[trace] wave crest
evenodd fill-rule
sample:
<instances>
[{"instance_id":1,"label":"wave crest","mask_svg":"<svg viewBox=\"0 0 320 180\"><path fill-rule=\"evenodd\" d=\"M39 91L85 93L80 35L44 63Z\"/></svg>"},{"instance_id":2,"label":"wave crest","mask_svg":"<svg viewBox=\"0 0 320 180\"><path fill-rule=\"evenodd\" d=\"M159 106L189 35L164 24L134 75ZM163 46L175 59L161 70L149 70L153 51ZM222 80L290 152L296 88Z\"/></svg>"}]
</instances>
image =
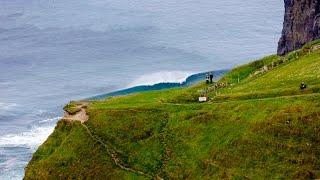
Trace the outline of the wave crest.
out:
<instances>
[{"instance_id":1,"label":"wave crest","mask_svg":"<svg viewBox=\"0 0 320 180\"><path fill-rule=\"evenodd\" d=\"M27 131L15 134L8 134L2 137L0 137L0 147L26 147L35 150L40 144L46 140L49 135L53 132L54 128L54 126L40 126L38 127L34 127L29 131Z\"/></svg>"},{"instance_id":2,"label":"wave crest","mask_svg":"<svg viewBox=\"0 0 320 180\"><path fill-rule=\"evenodd\" d=\"M161 72L157 72L149 74L144 75L139 77L127 86L130 87L144 85L152 85L160 83L183 83L186 79L186 78L192 74L191 72L183 71L159 71Z\"/></svg>"}]
</instances>

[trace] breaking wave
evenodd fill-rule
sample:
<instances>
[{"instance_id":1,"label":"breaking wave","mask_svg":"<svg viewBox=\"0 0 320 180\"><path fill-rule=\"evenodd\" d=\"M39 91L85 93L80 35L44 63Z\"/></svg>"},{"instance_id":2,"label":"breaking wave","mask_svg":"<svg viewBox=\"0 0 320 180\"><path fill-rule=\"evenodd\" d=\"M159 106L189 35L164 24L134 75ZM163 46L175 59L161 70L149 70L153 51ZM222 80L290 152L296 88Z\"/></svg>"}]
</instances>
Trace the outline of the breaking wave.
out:
<instances>
[{"instance_id":1,"label":"breaking wave","mask_svg":"<svg viewBox=\"0 0 320 180\"><path fill-rule=\"evenodd\" d=\"M53 132L54 128L54 126L36 126L31 128L31 130L19 133L13 134L8 134L2 137L0 137L0 148L3 147L25 147L34 150L42 143L46 140L49 135Z\"/></svg>"},{"instance_id":2,"label":"breaking wave","mask_svg":"<svg viewBox=\"0 0 320 180\"><path fill-rule=\"evenodd\" d=\"M193 74L191 73L193 72L179 71L161 71L159 72L153 73L144 75L139 77L127 86L127 87L131 87L143 85L152 85L160 83L183 83L186 79L188 77Z\"/></svg>"}]
</instances>

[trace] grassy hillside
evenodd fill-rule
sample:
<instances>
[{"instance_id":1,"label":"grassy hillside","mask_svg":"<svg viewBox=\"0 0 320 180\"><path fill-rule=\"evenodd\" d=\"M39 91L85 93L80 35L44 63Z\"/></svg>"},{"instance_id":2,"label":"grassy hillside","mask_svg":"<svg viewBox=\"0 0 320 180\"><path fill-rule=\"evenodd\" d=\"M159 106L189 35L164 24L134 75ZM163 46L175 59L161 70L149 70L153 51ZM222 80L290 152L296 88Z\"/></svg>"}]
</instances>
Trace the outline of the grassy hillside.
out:
<instances>
[{"instance_id":1,"label":"grassy hillside","mask_svg":"<svg viewBox=\"0 0 320 180\"><path fill-rule=\"evenodd\" d=\"M295 95L316 92L320 91L319 81L320 77L320 54L318 50L311 53L308 53L304 55L300 55L299 59L293 60L289 60L286 58L279 59L279 57L275 57L271 58L275 61L280 61L278 60L285 61L273 69L266 73L262 73L255 76L248 77L233 87L222 89L219 92L221 96L214 98L217 99L231 99L233 98L238 99L242 97L247 99L250 98L272 97L286 95ZM299 84L304 81L309 87L307 91L301 92L299 89Z\"/></svg>"},{"instance_id":2,"label":"grassy hillside","mask_svg":"<svg viewBox=\"0 0 320 180\"><path fill-rule=\"evenodd\" d=\"M149 179L153 178L176 179L307 179L320 178L320 80L320 53L317 43L306 45L301 51L294 52L285 57L272 56L235 68L217 83L227 84L225 88L214 89L205 84L200 84L190 87L136 94L120 97L109 98L105 100L91 102L87 110L90 118L84 125L76 122L68 123L62 120L57 125L54 132L47 140L34 154L32 159L26 168L25 179L63 179L67 178L126 179ZM197 103L200 90L207 90L211 100L206 103ZM308 89L304 91L299 91L299 86L302 81L307 83Z\"/></svg>"}]
</instances>

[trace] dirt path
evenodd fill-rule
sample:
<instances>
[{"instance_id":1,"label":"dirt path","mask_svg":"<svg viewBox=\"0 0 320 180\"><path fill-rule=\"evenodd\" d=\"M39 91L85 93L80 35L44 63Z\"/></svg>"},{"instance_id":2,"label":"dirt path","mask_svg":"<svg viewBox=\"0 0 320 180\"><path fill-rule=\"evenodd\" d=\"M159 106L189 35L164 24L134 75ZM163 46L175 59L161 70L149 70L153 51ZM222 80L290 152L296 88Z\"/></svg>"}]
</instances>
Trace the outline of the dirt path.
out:
<instances>
[{"instance_id":1,"label":"dirt path","mask_svg":"<svg viewBox=\"0 0 320 180\"><path fill-rule=\"evenodd\" d=\"M165 169L169 161L171 153L171 149L169 149L169 147L166 142L167 141L166 138L167 138L165 133L167 126L168 122L168 118L166 118L162 123L160 127L159 138L161 144L164 149L164 151L162 155L161 154L161 158L160 165L156 168L158 169L156 175L156 179L164 179L160 177L160 175L165 176L167 175L164 173L164 169Z\"/></svg>"},{"instance_id":2,"label":"dirt path","mask_svg":"<svg viewBox=\"0 0 320 180\"><path fill-rule=\"evenodd\" d=\"M80 121L82 124L86 122L87 120L88 122L89 117L86 112L86 108L88 104L89 103L82 103L77 106L78 109L79 107L80 111L74 114L73 115L68 113L69 112L65 112L63 118L61 118L67 121Z\"/></svg>"},{"instance_id":3,"label":"dirt path","mask_svg":"<svg viewBox=\"0 0 320 180\"><path fill-rule=\"evenodd\" d=\"M197 103L199 102L193 103L188 103L184 104L180 103L160 102L160 103L166 105L183 106L189 106L191 104L221 104L235 102L242 102L259 101L263 101L277 99L288 99L298 97L307 97L320 95L320 93L310 93L308 94L304 94L292 95L278 96L274 97L258 98L248 99L230 100L213 101L209 101L206 103Z\"/></svg>"},{"instance_id":4,"label":"dirt path","mask_svg":"<svg viewBox=\"0 0 320 180\"><path fill-rule=\"evenodd\" d=\"M98 137L92 133L88 127L84 124L81 125L86 129L86 130L91 138L95 141L101 144L107 151L108 155L109 155L116 166L123 170L128 171L132 173L141 175L146 177L150 179L152 179L154 178L150 175L142 171L127 167L128 166L123 165L121 160L117 157L117 155L116 151L112 148L106 143L101 140L102 139Z\"/></svg>"},{"instance_id":5,"label":"dirt path","mask_svg":"<svg viewBox=\"0 0 320 180\"><path fill-rule=\"evenodd\" d=\"M117 157L117 153L116 152L111 146L104 142L103 142L101 138L93 134L92 132L85 123L86 122L88 121L89 117L86 112L86 110L88 103L85 102L78 104L76 108L78 108L81 110L76 113L72 115L67 112L66 111L62 119L70 122L75 121L80 121L82 126L84 127L91 138L95 141L99 143L106 149L108 154L114 163L117 167L123 170L128 171L132 173L141 175L146 177L150 179L163 179L159 177L158 176L154 178L154 177L146 173L139 170L128 167L124 165L123 164L121 160Z\"/></svg>"},{"instance_id":6,"label":"dirt path","mask_svg":"<svg viewBox=\"0 0 320 180\"><path fill-rule=\"evenodd\" d=\"M278 96L274 97L258 98L249 99L237 100L233 100L217 101L209 101L208 104L220 104L234 102L239 102L256 101L263 101L277 99L286 99L298 97L308 97L313 96L320 95L320 93L307 93L309 94L304 94L290 95Z\"/></svg>"}]
</instances>

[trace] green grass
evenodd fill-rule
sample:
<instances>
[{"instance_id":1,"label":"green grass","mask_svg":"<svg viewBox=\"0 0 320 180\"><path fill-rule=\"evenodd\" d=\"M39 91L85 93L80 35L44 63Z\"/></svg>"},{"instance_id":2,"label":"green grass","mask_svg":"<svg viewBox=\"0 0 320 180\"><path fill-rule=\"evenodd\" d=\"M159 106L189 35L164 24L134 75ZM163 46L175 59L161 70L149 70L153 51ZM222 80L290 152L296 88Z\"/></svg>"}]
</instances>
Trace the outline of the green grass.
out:
<instances>
[{"instance_id":1,"label":"green grass","mask_svg":"<svg viewBox=\"0 0 320 180\"><path fill-rule=\"evenodd\" d=\"M70 179L78 177L85 177L90 179L94 179L94 177L99 177L103 179L113 179L126 178L130 179L138 176L124 172L123 172L115 168L112 162L103 148L94 142L87 134L79 123L67 123L63 121L59 121L53 133L43 145L34 154L31 162L26 169L26 174L25 179Z\"/></svg>"},{"instance_id":2,"label":"green grass","mask_svg":"<svg viewBox=\"0 0 320 180\"><path fill-rule=\"evenodd\" d=\"M276 63L276 62L280 61L280 57L276 55L270 55L272 56L268 56L260 60L257 60L241 66L237 67L232 70L222 78L221 79L220 81L222 82L226 82L232 84L238 83L240 81L247 78L247 77L258 69L259 69L265 66L271 66L272 62Z\"/></svg>"},{"instance_id":3,"label":"green grass","mask_svg":"<svg viewBox=\"0 0 320 180\"><path fill-rule=\"evenodd\" d=\"M117 156L126 167L138 170L155 177L159 176L165 179L311 179L320 178L320 80L320 57L319 50L311 50L318 42L304 46L305 47L284 57L272 56L236 68L219 81L233 84L214 92L209 93L211 100L207 103L197 103L199 91L208 87L204 84L200 84L187 88L177 88L168 90L134 94L126 96L91 102L88 107L89 121L85 123L92 133L114 150ZM85 178L94 179L141 179L148 178L121 169L114 164L105 147L91 138L84 128L78 123L67 123L60 120L54 132L36 152L26 169L25 179L81 179ZM255 74L262 66L268 66L273 63L277 65L271 70L265 73ZM308 89L304 91L299 91L299 86L302 81L308 83Z\"/></svg>"},{"instance_id":4,"label":"green grass","mask_svg":"<svg viewBox=\"0 0 320 180\"><path fill-rule=\"evenodd\" d=\"M294 60L288 61L276 67L272 70L268 72L254 76L249 76L245 79L234 85L228 88L225 88L218 91L219 96L216 96L217 92L211 93L210 97L216 100L239 99L239 98L246 99L268 97L275 97L289 95L295 95L311 93L320 93L320 85L319 81L320 77L320 51L317 50L311 53L303 55L304 56L300 55L299 60ZM299 88L301 82L305 82L309 86L308 90L302 92Z\"/></svg>"}]
</instances>

